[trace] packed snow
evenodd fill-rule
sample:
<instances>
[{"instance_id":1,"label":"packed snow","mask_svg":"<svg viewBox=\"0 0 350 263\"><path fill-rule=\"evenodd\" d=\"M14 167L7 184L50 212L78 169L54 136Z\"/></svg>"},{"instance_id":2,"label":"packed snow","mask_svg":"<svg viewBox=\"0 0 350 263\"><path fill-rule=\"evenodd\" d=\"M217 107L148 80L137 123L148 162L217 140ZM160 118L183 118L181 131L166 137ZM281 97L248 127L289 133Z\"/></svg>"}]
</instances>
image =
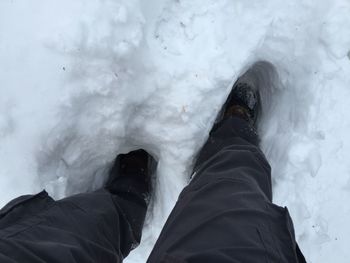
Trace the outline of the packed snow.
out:
<instances>
[{"instance_id":1,"label":"packed snow","mask_svg":"<svg viewBox=\"0 0 350 263\"><path fill-rule=\"evenodd\" d=\"M138 148L145 148L159 159L155 194L148 214L141 244L124 262L131 263L145 262L159 233L181 190L188 183L194 157L205 141L216 115L230 90L231 83L256 61L267 61L273 64L260 63L268 91L264 96L264 114L260 127L263 149L273 168L274 202L288 207L294 221L296 237L309 263L348 262L350 235L350 164L348 159L350 155L350 0L297 0L293 1L261 0L74 0L0 0L0 207L18 195L38 192L44 188L56 199L101 187L106 177L106 171L117 154Z\"/></svg>"}]
</instances>

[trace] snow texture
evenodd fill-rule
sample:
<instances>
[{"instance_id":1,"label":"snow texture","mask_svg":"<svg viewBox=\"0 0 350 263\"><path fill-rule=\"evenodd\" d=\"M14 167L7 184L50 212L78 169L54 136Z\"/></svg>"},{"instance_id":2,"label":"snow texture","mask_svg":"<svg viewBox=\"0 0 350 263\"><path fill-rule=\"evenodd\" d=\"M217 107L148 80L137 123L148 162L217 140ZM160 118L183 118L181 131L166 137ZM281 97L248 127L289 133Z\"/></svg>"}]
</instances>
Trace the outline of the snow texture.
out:
<instances>
[{"instance_id":1,"label":"snow texture","mask_svg":"<svg viewBox=\"0 0 350 263\"><path fill-rule=\"evenodd\" d=\"M349 0L297 0L293 1L223 0L74 0L0 0L0 205L21 194L36 193L45 187L56 199L100 187L106 178L106 172L116 154L141 147L153 153L159 161L155 196L148 214L141 244L125 262L145 262L159 233L181 190L188 182L194 157L206 139L216 115L229 92L231 83L256 61L267 61L272 64L260 63L256 69L266 88L264 95L264 114L260 127L263 149L273 168L274 199L277 204L288 207L294 220L297 238L309 262L348 262L350 235L350 162L350 121L349 117L350 77L350 4Z\"/></svg>"}]
</instances>

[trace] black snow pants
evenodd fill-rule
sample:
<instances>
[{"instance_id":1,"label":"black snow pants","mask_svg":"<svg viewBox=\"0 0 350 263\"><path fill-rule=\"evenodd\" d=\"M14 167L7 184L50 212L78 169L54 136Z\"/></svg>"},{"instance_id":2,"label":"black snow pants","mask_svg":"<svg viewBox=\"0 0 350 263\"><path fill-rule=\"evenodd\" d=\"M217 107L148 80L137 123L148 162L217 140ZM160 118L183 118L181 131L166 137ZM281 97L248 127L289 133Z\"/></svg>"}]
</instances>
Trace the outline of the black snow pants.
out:
<instances>
[{"instance_id":1,"label":"black snow pants","mask_svg":"<svg viewBox=\"0 0 350 263\"><path fill-rule=\"evenodd\" d=\"M177 263L270 262L305 262L295 240L292 221L286 208L282 208L272 204L270 168L264 156L258 148L258 138L242 119L230 118L212 132L208 141L200 152L192 181L183 191L162 232L147 262ZM87 262L108 263L121 262L140 241L143 223L147 207L142 197L138 193L139 184L134 182L134 188L127 194L113 194L103 189L95 192L77 195L56 202L44 192L31 196L23 196L12 201L0 211L0 263L83 263Z\"/></svg>"}]
</instances>

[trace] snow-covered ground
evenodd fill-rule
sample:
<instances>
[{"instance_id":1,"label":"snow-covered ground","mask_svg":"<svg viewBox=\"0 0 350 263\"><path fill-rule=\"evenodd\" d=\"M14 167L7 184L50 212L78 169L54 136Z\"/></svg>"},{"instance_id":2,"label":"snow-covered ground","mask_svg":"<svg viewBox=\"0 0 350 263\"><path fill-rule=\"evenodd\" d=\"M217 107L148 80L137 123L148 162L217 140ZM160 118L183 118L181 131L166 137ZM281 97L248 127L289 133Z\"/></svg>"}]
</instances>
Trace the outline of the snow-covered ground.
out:
<instances>
[{"instance_id":1,"label":"snow-covered ground","mask_svg":"<svg viewBox=\"0 0 350 263\"><path fill-rule=\"evenodd\" d=\"M150 150L159 160L156 195L148 216L141 245L125 262L144 262L179 194L188 181L194 156L206 139L216 114L230 90L229 84L254 62L264 60L272 63L279 78L271 78L271 91L264 101L266 111L261 127L262 147L273 168L275 203L288 207L294 220L297 238L309 262L349 262L350 246L350 117L350 0L298 0L290 1L268 0L78 0L0 0L0 207L19 194L34 193L45 187L56 199L102 186L106 169L117 153L140 147Z\"/></svg>"}]
</instances>

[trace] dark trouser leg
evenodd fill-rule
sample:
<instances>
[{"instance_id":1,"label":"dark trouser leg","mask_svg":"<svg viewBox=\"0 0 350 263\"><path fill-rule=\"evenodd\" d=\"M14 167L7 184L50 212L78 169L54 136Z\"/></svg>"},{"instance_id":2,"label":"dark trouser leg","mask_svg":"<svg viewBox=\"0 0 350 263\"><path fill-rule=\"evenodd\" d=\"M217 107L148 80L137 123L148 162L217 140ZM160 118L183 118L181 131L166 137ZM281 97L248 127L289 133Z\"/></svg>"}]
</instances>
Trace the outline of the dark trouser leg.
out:
<instances>
[{"instance_id":1,"label":"dark trouser leg","mask_svg":"<svg viewBox=\"0 0 350 263\"><path fill-rule=\"evenodd\" d=\"M270 168L264 156L257 146L258 138L243 120L235 118L229 118L221 126L212 132L208 141L201 152L196 165L194 177L189 186L184 189L161 234L147 262L196 262L200 263L225 262L298 262L298 257L303 258L299 255L295 240L293 226L287 210L272 204L272 198Z\"/></svg>"},{"instance_id":2,"label":"dark trouser leg","mask_svg":"<svg viewBox=\"0 0 350 263\"><path fill-rule=\"evenodd\" d=\"M144 186L139 182L125 182L125 185L133 185L133 189L129 187L127 193L123 187L114 189L114 194L104 189L95 192L77 195L58 201L54 201L44 192L34 196L28 196L15 200L0 211L0 262L16 262L31 263L35 262L68 263L98 262L109 263L121 262L140 241L142 227L147 207L143 196L138 194L143 192ZM133 178L124 180L135 180Z\"/></svg>"}]
</instances>

